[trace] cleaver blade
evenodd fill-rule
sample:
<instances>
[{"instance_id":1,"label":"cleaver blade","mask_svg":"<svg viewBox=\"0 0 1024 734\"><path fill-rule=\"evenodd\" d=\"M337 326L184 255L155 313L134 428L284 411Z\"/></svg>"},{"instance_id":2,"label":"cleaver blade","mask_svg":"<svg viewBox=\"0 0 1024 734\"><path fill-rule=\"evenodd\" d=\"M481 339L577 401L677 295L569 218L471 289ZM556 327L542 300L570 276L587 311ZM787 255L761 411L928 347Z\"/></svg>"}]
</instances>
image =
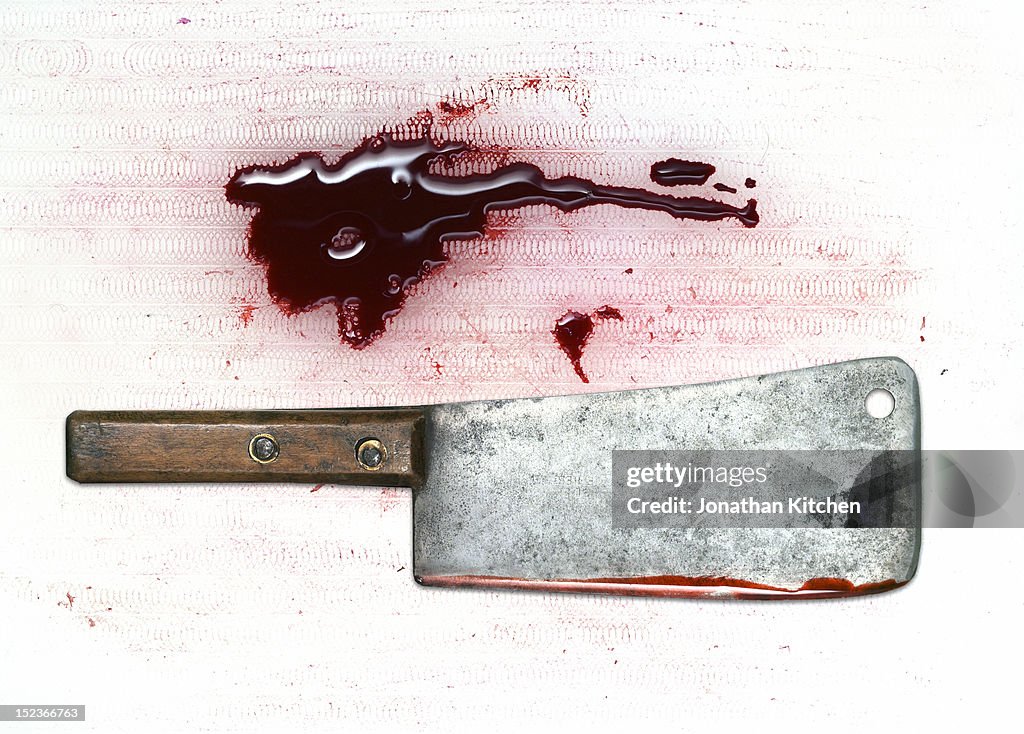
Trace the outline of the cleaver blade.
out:
<instances>
[{"instance_id":1,"label":"cleaver blade","mask_svg":"<svg viewBox=\"0 0 1024 734\"><path fill-rule=\"evenodd\" d=\"M817 598L876 593L900 587L914 577L920 548L920 472L914 470L903 484L913 521L869 528L812 522L783 527L650 526L622 527L613 522L613 451L766 451L900 453L916 469L920 462L920 412L917 379L909 366L898 358L873 358L717 383L526 399L498 400L376 410L120 412L77 412L68 417L68 476L81 482L174 482L191 481L328 482L413 488L413 569L416 580L426 586L606 593L655 596L769 599ZM891 394L895 407L885 418L872 417L865 408L865 396L880 387ZM849 479L833 477L841 488Z\"/></svg>"},{"instance_id":2,"label":"cleaver blade","mask_svg":"<svg viewBox=\"0 0 1024 734\"><path fill-rule=\"evenodd\" d=\"M820 597L878 592L904 585L916 571L921 527L869 528L614 528L610 504L613 449L900 451L920 458L919 399L915 374L903 360L881 357L718 383L546 398L490 401L436 406L428 421L426 483L414 495L414 574L421 584L669 596L764 598ZM865 396L878 387L891 392L896 409L882 421L865 411ZM920 480L910 489L919 505Z\"/></svg>"}]
</instances>

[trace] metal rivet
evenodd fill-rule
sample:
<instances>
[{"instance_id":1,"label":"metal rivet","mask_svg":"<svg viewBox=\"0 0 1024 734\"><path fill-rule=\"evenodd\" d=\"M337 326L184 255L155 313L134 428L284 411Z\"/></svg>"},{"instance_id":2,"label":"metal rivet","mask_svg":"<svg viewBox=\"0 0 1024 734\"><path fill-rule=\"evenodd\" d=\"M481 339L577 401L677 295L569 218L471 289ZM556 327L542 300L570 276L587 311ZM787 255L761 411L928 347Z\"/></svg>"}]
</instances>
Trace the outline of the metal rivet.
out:
<instances>
[{"instance_id":1,"label":"metal rivet","mask_svg":"<svg viewBox=\"0 0 1024 734\"><path fill-rule=\"evenodd\" d=\"M261 464L268 464L274 461L279 457L280 451L280 447L276 439L271 434L257 434L249 441L248 451L250 458Z\"/></svg>"},{"instance_id":2,"label":"metal rivet","mask_svg":"<svg viewBox=\"0 0 1024 734\"><path fill-rule=\"evenodd\" d=\"M367 470L374 471L378 470L383 467L387 460L388 456L387 450L383 443L375 438L364 438L356 443L355 450L356 459L362 468Z\"/></svg>"}]
</instances>

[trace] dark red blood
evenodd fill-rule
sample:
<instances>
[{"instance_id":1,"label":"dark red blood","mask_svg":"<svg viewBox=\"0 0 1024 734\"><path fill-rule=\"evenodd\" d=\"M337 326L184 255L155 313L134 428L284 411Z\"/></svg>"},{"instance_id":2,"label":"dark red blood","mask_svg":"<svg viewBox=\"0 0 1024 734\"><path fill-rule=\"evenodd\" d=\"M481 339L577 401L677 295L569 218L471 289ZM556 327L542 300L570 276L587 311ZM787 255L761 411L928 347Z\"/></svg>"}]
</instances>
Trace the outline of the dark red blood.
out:
<instances>
[{"instance_id":1,"label":"dark red blood","mask_svg":"<svg viewBox=\"0 0 1024 734\"><path fill-rule=\"evenodd\" d=\"M553 333L558 344L567 355L572 363L576 372L583 382L589 383L589 379L582 369L581 362L584 348L592 333L594 325L591 316L574 311L569 311L557 321Z\"/></svg>"},{"instance_id":2,"label":"dark red blood","mask_svg":"<svg viewBox=\"0 0 1024 734\"><path fill-rule=\"evenodd\" d=\"M458 120L470 120L478 116L482 110L486 109L489 105L486 97L470 103L443 100L437 103L438 121L442 124L450 124Z\"/></svg>"},{"instance_id":3,"label":"dark red blood","mask_svg":"<svg viewBox=\"0 0 1024 734\"><path fill-rule=\"evenodd\" d=\"M440 111L457 117L459 116L471 114L474 106L456 102L454 103L442 100L437 106Z\"/></svg>"},{"instance_id":4,"label":"dark red blood","mask_svg":"<svg viewBox=\"0 0 1024 734\"><path fill-rule=\"evenodd\" d=\"M733 193L733 194L737 193L737 189L722 183L717 183L712 186L717 190L723 192Z\"/></svg>"},{"instance_id":5,"label":"dark red blood","mask_svg":"<svg viewBox=\"0 0 1024 734\"><path fill-rule=\"evenodd\" d=\"M606 186L576 177L546 178L539 168L526 162L503 165L487 175L451 176L433 171L430 164L447 160L470 149L462 143L436 143L427 137L403 142L384 135L366 140L332 167L310 152L271 168L248 167L237 171L225 187L229 201L259 208L249 227L249 258L266 266L269 293L282 310L291 315L331 303L336 305L340 339L357 349L367 346L384 331L386 322L400 310L411 286L445 263L444 241L483 237L487 212L545 203L567 212L598 203L660 211L678 219L715 221L733 217L749 228L759 222L753 198L742 209L700 197L675 197L633 188Z\"/></svg>"},{"instance_id":6,"label":"dark red blood","mask_svg":"<svg viewBox=\"0 0 1024 734\"><path fill-rule=\"evenodd\" d=\"M570 310L558 320L552 332L558 344L567 355L572 363L577 374L583 382L589 383L589 379L582 369L581 361L585 347L593 332L595 319L608 319L623 320L621 312L616 308L606 305L588 315Z\"/></svg>"},{"instance_id":7,"label":"dark red blood","mask_svg":"<svg viewBox=\"0 0 1024 734\"><path fill-rule=\"evenodd\" d=\"M686 161L675 158L671 158L651 165L650 178L656 183L666 186L691 185L704 185L716 170L713 165L701 162Z\"/></svg>"},{"instance_id":8,"label":"dark red blood","mask_svg":"<svg viewBox=\"0 0 1024 734\"><path fill-rule=\"evenodd\" d=\"M622 321L623 319L621 312L617 308L606 305L593 312L593 318L612 319Z\"/></svg>"},{"instance_id":9,"label":"dark red blood","mask_svg":"<svg viewBox=\"0 0 1024 734\"><path fill-rule=\"evenodd\" d=\"M755 180L751 178L746 178L744 184L745 187L749 189L755 188L756 184Z\"/></svg>"}]
</instances>

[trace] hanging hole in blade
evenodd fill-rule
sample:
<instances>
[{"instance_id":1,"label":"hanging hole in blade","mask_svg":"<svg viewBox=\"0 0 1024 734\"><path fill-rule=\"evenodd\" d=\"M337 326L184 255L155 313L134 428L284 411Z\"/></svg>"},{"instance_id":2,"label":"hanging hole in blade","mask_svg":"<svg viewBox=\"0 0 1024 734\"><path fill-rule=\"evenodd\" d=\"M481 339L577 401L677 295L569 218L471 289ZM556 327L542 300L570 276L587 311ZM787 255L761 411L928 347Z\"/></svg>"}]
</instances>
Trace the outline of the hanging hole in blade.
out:
<instances>
[{"instance_id":1,"label":"hanging hole in blade","mask_svg":"<svg viewBox=\"0 0 1024 734\"><path fill-rule=\"evenodd\" d=\"M895 408L895 399L891 392L884 388L875 388L868 393L865 399L865 407L869 415L876 419L882 419L887 417L892 414Z\"/></svg>"}]
</instances>

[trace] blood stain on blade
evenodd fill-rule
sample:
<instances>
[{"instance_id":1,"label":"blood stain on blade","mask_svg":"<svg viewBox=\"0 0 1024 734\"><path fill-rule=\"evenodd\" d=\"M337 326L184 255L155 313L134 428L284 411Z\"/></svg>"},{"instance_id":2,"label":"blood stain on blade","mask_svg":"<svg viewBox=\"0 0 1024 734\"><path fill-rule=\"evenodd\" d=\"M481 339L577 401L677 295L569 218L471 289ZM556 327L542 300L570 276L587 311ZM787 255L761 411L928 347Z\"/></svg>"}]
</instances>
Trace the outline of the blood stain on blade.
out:
<instances>
[{"instance_id":1,"label":"blood stain on blade","mask_svg":"<svg viewBox=\"0 0 1024 734\"><path fill-rule=\"evenodd\" d=\"M270 295L285 313L296 314L328 304L336 305L340 340L355 348L364 348L382 334L388 320L400 311L411 287L446 263L445 241L483 237L488 212L544 203L566 212L599 204L658 211L680 220L716 221L733 219L750 228L759 222L754 198L740 208L712 199L657 194L643 189L603 185L578 177L547 178L538 166L522 162L503 165L486 174L455 176L436 172L434 162L445 162L472 149L461 142L436 142L427 136L403 141L384 134L365 140L335 165L326 165L318 155L305 153L274 167L249 166L236 172L225 187L228 200L257 209L248 232L249 258L265 266Z\"/></svg>"},{"instance_id":2,"label":"blood stain on blade","mask_svg":"<svg viewBox=\"0 0 1024 734\"><path fill-rule=\"evenodd\" d=\"M886 579L882 581L857 584L847 579L828 577L817 577L809 579L797 587L785 587L727 577L660 576L580 579L526 579L492 576L416 576L417 582L425 585L447 587L470 586L560 592L578 592L639 596L678 597L722 597L742 599L815 599L869 595L893 590L905 585L907 580Z\"/></svg>"}]
</instances>

